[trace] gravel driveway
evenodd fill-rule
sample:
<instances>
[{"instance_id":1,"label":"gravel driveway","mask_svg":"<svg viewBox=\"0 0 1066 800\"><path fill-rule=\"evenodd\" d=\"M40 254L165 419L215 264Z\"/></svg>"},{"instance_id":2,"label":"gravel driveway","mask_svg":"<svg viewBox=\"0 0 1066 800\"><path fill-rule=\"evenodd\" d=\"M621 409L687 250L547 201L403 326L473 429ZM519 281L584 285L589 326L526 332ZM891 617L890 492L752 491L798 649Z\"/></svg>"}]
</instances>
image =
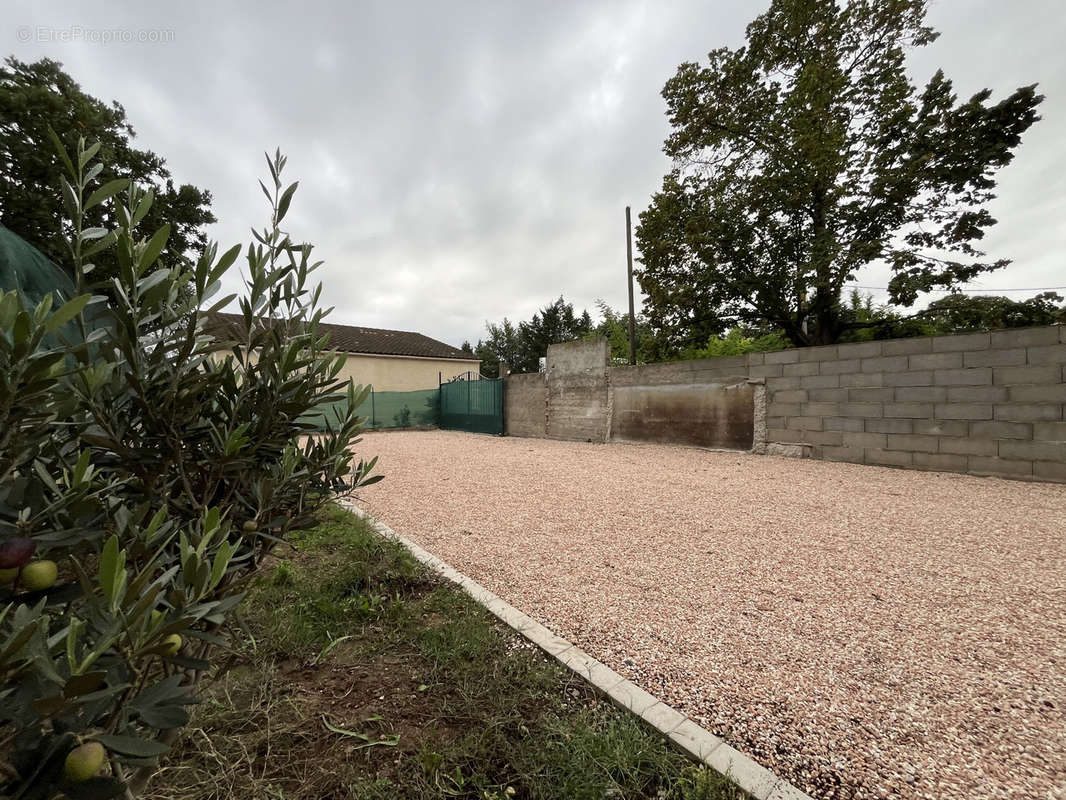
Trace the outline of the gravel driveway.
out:
<instances>
[{"instance_id":1,"label":"gravel driveway","mask_svg":"<svg viewBox=\"0 0 1066 800\"><path fill-rule=\"evenodd\" d=\"M1066 798L1066 486L646 445L600 445L431 431L369 434L358 448L362 455L380 454L379 470L387 479L362 491L362 505L393 527L805 790L819 798Z\"/></svg>"}]
</instances>

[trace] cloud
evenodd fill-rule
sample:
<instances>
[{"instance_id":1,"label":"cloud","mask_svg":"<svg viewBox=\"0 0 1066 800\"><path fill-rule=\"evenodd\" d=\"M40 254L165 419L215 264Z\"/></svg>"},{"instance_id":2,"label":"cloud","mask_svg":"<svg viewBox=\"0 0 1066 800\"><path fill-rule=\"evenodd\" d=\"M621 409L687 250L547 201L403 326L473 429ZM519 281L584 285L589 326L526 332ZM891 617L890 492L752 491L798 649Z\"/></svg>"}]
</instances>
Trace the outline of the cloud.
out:
<instances>
[{"instance_id":1,"label":"cloud","mask_svg":"<svg viewBox=\"0 0 1066 800\"><path fill-rule=\"evenodd\" d=\"M289 156L288 179L301 182L288 222L295 237L316 243L326 302L335 306L333 321L419 331L455 344L481 336L485 320L524 318L559 294L585 308L601 297L618 308L626 303L624 206L639 214L669 166L660 149L668 130L660 88L683 60L702 60L711 47L739 44L755 9L750 2L601 0L579 3L340 3L287 6L248 2L202 5L109 4L88 14L83 4L23 2L7 3L11 53L24 60L54 57L93 95L122 102L138 134L138 144L164 155L176 179L212 190L218 223L211 233L225 245L249 240L248 227L263 224L267 212L255 180L266 174L261 152L280 146ZM1028 134L1015 163L1003 172L993 213L1002 221L986 241L991 254L1015 257L1011 270L984 279L987 286L1062 284L1061 254L1066 250L1066 155L1058 144L1064 129L1064 16L1053 0L1014 3L1007 14L996 0L973 0L962 17L957 3L934 4L930 20L944 35L912 60L912 69L923 78L942 65L964 94L988 84L999 94L1038 80L1045 94L1044 121ZM17 42L16 26L51 29L169 30L169 43ZM888 277L871 268L859 281L883 286Z\"/></svg>"}]
</instances>

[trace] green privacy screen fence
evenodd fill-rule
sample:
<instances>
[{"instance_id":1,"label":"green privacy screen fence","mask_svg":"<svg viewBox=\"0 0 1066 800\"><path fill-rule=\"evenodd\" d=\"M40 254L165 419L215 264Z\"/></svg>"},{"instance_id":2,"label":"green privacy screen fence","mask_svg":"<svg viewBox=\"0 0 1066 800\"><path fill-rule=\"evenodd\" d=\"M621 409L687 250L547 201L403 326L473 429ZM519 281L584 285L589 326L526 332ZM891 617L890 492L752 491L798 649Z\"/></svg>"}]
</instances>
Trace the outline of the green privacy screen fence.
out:
<instances>
[{"instance_id":1,"label":"green privacy screen fence","mask_svg":"<svg viewBox=\"0 0 1066 800\"><path fill-rule=\"evenodd\" d=\"M464 379L460 378L440 385L440 428L501 435L504 431L503 416L503 381L488 379Z\"/></svg>"},{"instance_id":2,"label":"green privacy screen fence","mask_svg":"<svg viewBox=\"0 0 1066 800\"><path fill-rule=\"evenodd\" d=\"M367 398L357 411L358 415L366 418L365 428L370 429L403 428L439 424L439 388L410 391L371 391ZM313 423L321 429L325 427L326 421L335 424L344 402L320 406L318 411L308 416L308 421Z\"/></svg>"}]
</instances>

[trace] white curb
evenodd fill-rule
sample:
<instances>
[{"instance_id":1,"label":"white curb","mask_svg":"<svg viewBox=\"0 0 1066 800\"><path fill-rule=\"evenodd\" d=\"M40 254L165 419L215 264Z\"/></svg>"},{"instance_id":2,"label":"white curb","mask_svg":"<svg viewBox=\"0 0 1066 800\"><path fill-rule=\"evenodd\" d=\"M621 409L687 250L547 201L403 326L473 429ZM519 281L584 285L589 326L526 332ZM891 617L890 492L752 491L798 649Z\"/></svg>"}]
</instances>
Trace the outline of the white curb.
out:
<instances>
[{"instance_id":1,"label":"white curb","mask_svg":"<svg viewBox=\"0 0 1066 800\"><path fill-rule=\"evenodd\" d=\"M348 499L338 499L339 504L368 521L378 533L403 545L420 562L438 574L457 584L473 598L510 627L605 693L615 704L632 712L672 741L696 760L724 775L757 800L813 800L810 796L733 748L693 721L556 634L424 549L396 532Z\"/></svg>"}]
</instances>

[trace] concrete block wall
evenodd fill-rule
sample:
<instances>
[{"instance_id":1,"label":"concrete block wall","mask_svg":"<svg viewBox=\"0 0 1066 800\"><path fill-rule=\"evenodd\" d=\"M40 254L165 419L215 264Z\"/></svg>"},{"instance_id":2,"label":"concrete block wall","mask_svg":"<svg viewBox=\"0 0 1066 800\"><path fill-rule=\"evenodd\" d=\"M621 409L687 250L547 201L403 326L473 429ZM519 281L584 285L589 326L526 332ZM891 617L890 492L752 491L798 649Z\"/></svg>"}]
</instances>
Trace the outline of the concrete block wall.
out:
<instances>
[{"instance_id":1,"label":"concrete block wall","mask_svg":"<svg viewBox=\"0 0 1066 800\"><path fill-rule=\"evenodd\" d=\"M547 436L547 384L543 373L507 375L505 379L504 392L504 410L505 432L509 435L526 437L543 438Z\"/></svg>"},{"instance_id":2,"label":"concrete block wall","mask_svg":"<svg viewBox=\"0 0 1066 800\"><path fill-rule=\"evenodd\" d=\"M749 376L766 380L766 438L769 443L803 443L812 457L861 463L1066 482L1066 327L1053 326L950 336L857 343L747 355Z\"/></svg>"},{"instance_id":3,"label":"concrete block wall","mask_svg":"<svg viewBox=\"0 0 1066 800\"><path fill-rule=\"evenodd\" d=\"M581 441L602 442L606 439L609 415L607 374L609 353L608 343L604 338L590 341L582 340L549 346L546 361L547 402L548 408L546 435L550 438Z\"/></svg>"}]
</instances>

